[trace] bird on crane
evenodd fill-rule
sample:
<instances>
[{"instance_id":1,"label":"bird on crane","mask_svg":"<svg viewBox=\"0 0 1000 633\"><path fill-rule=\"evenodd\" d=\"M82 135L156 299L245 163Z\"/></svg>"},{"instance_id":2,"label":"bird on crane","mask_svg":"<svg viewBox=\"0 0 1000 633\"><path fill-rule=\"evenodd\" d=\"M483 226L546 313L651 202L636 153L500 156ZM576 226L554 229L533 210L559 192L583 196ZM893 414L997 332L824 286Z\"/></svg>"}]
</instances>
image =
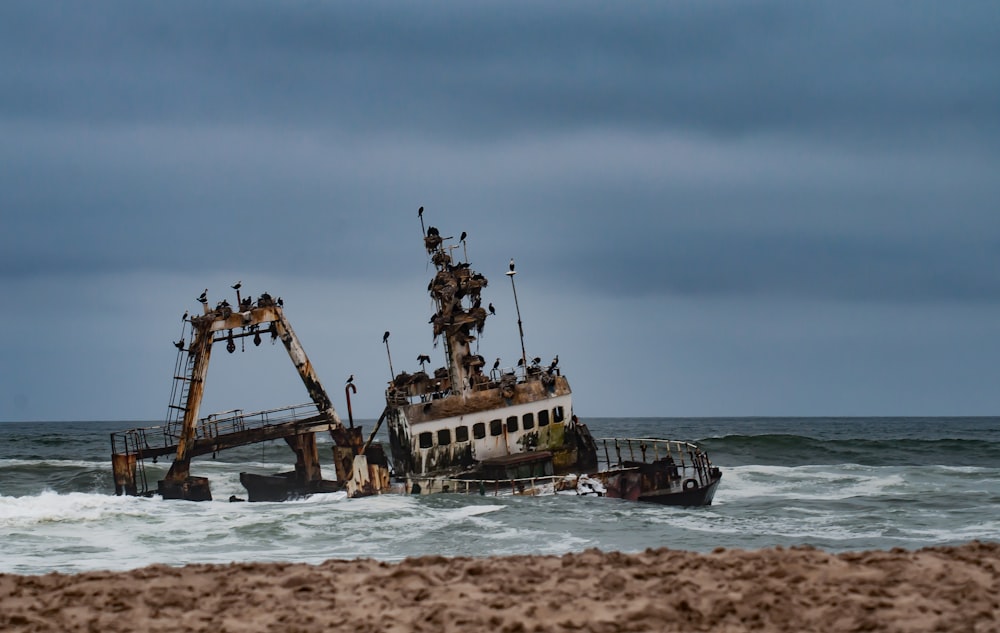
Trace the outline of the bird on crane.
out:
<instances>
[{"instance_id":1,"label":"bird on crane","mask_svg":"<svg viewBox=\"0 0 1000 633\"><path fill-rule=\"evenodd\" d=\"M389 331L385 331L383 337L383 343L386 343L389 337L390 337L390 333Z\"/></svg>"},{"instance_id":2,"label":"bird on crane","mask_svg":"<svg viewBox=\"0 0 1000 633\"><path fill-rule=\"evenodd\" d=\"M496 311L494 305L491 303L488 304L488 309L491 315L495 315Z\"/></svg>"},{"instance_id":3,"label":"bird on crane","mask_svg":"<svg viewBox=\"0 0 1000 633\"><path fill-rule=\"evenodd\" d=\"M204 292L199 296L197 300L203 304L207 304L207 295L208 289L206 288Z\"/></svg>"}]
</instances>

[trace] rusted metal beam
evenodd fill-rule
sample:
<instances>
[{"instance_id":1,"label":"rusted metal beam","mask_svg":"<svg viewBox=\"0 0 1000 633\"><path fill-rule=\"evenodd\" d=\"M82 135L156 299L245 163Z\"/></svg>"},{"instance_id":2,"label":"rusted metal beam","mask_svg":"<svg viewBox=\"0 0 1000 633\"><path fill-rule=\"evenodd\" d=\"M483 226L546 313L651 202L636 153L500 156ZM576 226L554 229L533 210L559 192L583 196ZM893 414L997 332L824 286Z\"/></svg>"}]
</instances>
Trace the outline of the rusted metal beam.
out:
<instances>
[{"instance_id":1,"label":"rusted metal beam","mask_svg":"<svg viewBox=\"0 0 1000 633\"><path fill-rule=\"evenodd\" d=\"M194 443L201 401L203 397L213 341L211 327L216 322L205 317L191 319L194 332L194 339L188 352L195 357L190 376L190 386L183 420L180 440L178 444L174 462L165 477L167 481L182 482L190 476L190 451Z\"/></svg>"},{"instance_id":2,"label":"rusted metal beam","mask_svg":"<svg viewBox=\"0 0 1000 633\"><path fill-rule=\"evenodd\" d=\"M317 406L319 413L325 415L339 427L343 427L341 420L333 407L332 402L322 385L302 346L280 308L274 308L276 318L273 324L305 386L310 397Z\"/></svg>"},{"instance_id":3,"label":"rusted metal beam","mask_svg":"<svg viewBox=\"0 0 1000 633\"><path fill-rule=\"evenodd\" d=\"M185 496L191 488L192 494L210 497L206 479L204 483L190 476L190 462L193 457L243 445L283 438L296 453L296 474L301 483L318 482L322 479L315 431L329 431L336 442L345 446L354 455L361 447L360 437L344 433L344 427L303 348L280 307L269 301L265 304L238 313L225 305L190 320L194 336L188 351L191 356L188 397L179 407L184 413L179 436L175 446L138 447L121 459L115 456L116 490L131 491L136 489L134 460L174 453L174 461L160 485L161 491ZM238 329L254 329L256 335L260 326L269 322L272 334L280 338L319 414L312 418L198 438L199 415L213 343L225 341L230 345L233 338L250 335L246 331L216 338L216 333Z\"/></svg>"},{"instance_id":4,"label":"rusted metal beam","mask_svg":"<svg viewBox=\"0 0 1000 633\"><path fill-rule=\"evenodd\" d=\"M116 495L126 494L135 497L138 493L135 476L136 470L137 456L133 454L112 454L112 466Z\"/></svg>"},{"instance_id":5,"label":"rusted metal beam","mask_svg":"<svg viewBox=\"0 0 1000 633\"><path fill-rule=\"evenodd\" d=\"M322 476L315 433L307 433L300 435L285 436L285 441L296 454L296 461L295 470L297 482L301 485L321 481Z\"/></svg>"}]
</instances>

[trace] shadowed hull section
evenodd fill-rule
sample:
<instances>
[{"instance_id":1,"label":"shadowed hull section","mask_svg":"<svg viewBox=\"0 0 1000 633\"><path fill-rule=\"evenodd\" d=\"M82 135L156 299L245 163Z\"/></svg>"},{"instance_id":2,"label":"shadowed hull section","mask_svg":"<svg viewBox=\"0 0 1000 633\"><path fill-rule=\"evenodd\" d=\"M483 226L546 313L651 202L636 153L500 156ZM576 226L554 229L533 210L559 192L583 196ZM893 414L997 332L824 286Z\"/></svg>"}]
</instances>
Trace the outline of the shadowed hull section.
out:
<instances>
[{"instance_id":1,"label":"shadowed hull section","mask_svg":"<svg viewBox=\"0 0 1000 633\"><path fill-rule=\"evenodd\" d=\"M707 485L678 493L669 491L653 491L641 493L636 500L664 505L679 506L706 506L711 505L715 494L721 480L721 476Z\"/></svg>"}]
</instances>

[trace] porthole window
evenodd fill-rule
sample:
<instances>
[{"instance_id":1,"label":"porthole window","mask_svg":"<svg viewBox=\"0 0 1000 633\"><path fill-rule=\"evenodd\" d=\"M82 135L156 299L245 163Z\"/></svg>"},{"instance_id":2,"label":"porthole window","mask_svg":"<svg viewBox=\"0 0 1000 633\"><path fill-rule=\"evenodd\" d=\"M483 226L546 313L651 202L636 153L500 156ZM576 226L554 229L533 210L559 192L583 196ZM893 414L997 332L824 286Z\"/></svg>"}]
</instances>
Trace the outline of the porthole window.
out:
<instances>
[{"instance_id":1,"label":"porthole window","mask_svg":"<svg viewBox=\"0 0 1000 633\"><path fill-rule=\"evenodd\" d=\"M438 431L438 446L448 446L451 442L451 433L450 429L442 429Z\"/></svg>"},{"instance_id":2,"label":"porthole window","mask_svg":"<svg viewBox=\"0 0 1000 633\"><path fill-rule=\"evenodd\" d=\"M518 431L518 420L517 416L511 416L507 418L507 429L508 433L512 433Z\"/></svg>"},{"instance_id":3,"label":"porthole window","mask_svg":"<svg viewBox=\"0 0 1000 633\"><path fill-rule=\"evenodd\" d=\"M431 448L433 444L433 437L431 432L424 432L419 434L418 439L420 448L424 449Z\"/></svg>"},{"instance_id":4,"label":"porthole window","mask_svg":"<svg viewBox=\"0 0 1000 633\"><path fill-rule=\"evenodd\" d=\"M490 434L493 436L497 436L502 435L503 431L503 422L499 419L495 419L490 421Z\"/></svg>"},{"instance_id":5,"label":"porthole window","mask_svg":"<svg viewBox=\"0 0 1000 633\"><path fill-rule=\"evenodd\" d=\"M469 438L468 426L460 426L455 429L455 442L468 442Z\"/></svg>"},{"instance_id":6,"label":"porthole window","mask_svg":"<svg viewBox=\"0 0 1000 633\"><path fill-rule=\"evenodd\" d=\"M538 426L541 427L547 426L549 423L549 410L538 411Z\"/></svg>"},{"instance_id":7,"label":"porthole window","mask_svg":"<svg viewBox=\"0 0 1000 633\"><path fill-rule=\"evenodd\" d=\"M482 439L486 437L486 430L485 423L480 422L473 425L473 435L475 439Z\"/></svg>"},{"instance_id":8,"label":"porthole window","mask_svg":"<svg viewBox=\"0 0 1000 633\"><path fill-rule=\"evenodd\" d=\"M531 413L525 413L522 418L522 428L527 431L534 428L534 415Z\"/></svg>"},{"instance_id":9,"label":"porthole window","mask_svg":"<svg viewBox=\"0 0 1000 633\"><path fill-rule=\"evenodd\" d=\"M563 422L564 418L564 410L562 406L558 406L553 409L553 422L558 423Z\"/></svg>"}]
</instances>

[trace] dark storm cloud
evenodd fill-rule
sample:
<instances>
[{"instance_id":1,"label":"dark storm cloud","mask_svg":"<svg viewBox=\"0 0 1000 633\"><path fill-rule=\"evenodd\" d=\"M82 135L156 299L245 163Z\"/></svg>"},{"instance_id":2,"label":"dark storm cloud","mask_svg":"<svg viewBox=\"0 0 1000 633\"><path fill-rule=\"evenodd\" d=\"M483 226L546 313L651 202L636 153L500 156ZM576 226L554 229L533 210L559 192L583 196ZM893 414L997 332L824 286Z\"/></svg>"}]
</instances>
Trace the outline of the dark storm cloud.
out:
<instances>
[{"instance_id":1,"label":"dark storm cloud","mask_svg":"<svg viewBox=\"0 0 1000 633\"><path fill-rule=\"evenodd\" d=\"M8 3L0 4L0 163L0 201L4 210L0 275L93 274L119 270L260 270L322 276L345 268L363 276L392 276L399 263L383 261L414 231L414 207L426 204L476 236L517 235L517 249L479 243L491 261L510 256L601 292L800 293L839 298L948 299L1000 296L993 264L1000 232L995 215L1000 100L998 16L993 4L760 2L633 3L623 7L597 3L344 3Z\"/></svg>"},{"instance_id":2,"label":"dark storm cloud","mask_svg":"<svg viewBox=\"0 0 1000 633\"><path fill-rule=\"evenodd\" d=\"M634 3L616 7L601 3L339 3L281 4L256 2L143 4L100 3L3 4L0 51L5 69L1 103L6 116L92 122L255 122L290 127L338 128L356 133L391 130L420 134L493 137L594 126L691 129L710 134L743 134L761 131L822 136L893 137L997 133L1000 86L995 69L1000 53L999 18L992 3L965 3L950 8L934 2L854 3Z\"/></svg>"},{"instance_id":3,"label":"dark storm cloud","mask_svg":"<svg viewBox=\"0 0 1000 633\"><path fill-rule=\"evenodd\" d=\"M13 304L2 326L19 335L0 348L0 418L159 416L163 405L157 387L176 350L167 339L205 286L215 301L239 278L247 291L282 294L323 377L355 375L367 388L367 416L377 416L386 373L380 334L392 329L396 359L429 352L427 275L415 208L447 235L469 232L469 257L488 278L499 316L482 343L498 356L518 347L505 262L515 256L529 344L545 356L563 351L582 413L608 415L995 413L997 392L989 384L1000 338L1000 215L1000 15L994 2L551 2L130 1L48 2L6 0L0 5L0 294ZM236 372L226 378L245 397L248 383ZM270 404L270 389L251 389Z\"/></svg>"}]
</instances>

